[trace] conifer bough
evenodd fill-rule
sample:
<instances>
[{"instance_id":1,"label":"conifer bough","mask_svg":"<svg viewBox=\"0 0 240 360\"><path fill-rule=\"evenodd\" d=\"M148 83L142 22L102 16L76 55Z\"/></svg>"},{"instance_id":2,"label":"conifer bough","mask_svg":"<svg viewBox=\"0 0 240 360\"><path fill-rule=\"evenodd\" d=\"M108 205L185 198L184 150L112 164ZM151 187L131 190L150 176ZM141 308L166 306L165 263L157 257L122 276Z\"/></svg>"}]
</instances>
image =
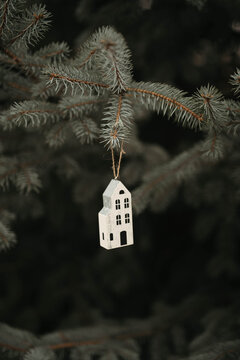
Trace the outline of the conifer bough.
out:
<instances>
[{"instance_id":1,"label":"conifer bough","mask_svg":"<svg viewBox=\"0 0 240 360\"><path fill-rule=\"evenodd\" d=\"M133 77L133 70L130 51L123 36L112 27L107 26L99 28L78 50L75 56L69 57L69 46L63 42L58 42L47 45L34 52L30 47L43 37L45 31L49 28L51 15L43 5L34 5L26 10L24 0L6 0L1 3L0 12L0 65L1 83L6 102L0 113L0 124L3 131L10 132L18 139L17 144L26 144L26 148L15 145L16 154L8 151L8 145L3 141L3 148L0 161L0 185L4 191L12 183L21 194L39 191L41 184L39 172L48 172L54 162L59 163L56 153L63 144L70 149L85 143L103 142L107 149L118 151L130 141L133 147L137 148L139 142L135 130L137 117L142 108L158 112L160 116L166 115L181 125L203 133L203 141L175 157L149 170L142 178L142 183L134 192L133 203L138 213L149 205L155 208L158 203L167 204L175 192L176 187L195 174L218 161L231 149L230 138L234 139L239 133L239 102L232 99L228 100L213 86L203 86L191 96L169 84L135 81ZM9 224L3 221L0 224L0 249L6 249L15 243L15 237L9 228ZM75 151L69 157L62 158L62 164L66 164L72 176L80 176L76 164ZM239 93L239 69L230 80Z\"/></svg>"},{"instance_id":2,"label":"conifer bough","mask_svg":"<svg viewBox=\"0 0 240 360\"><path fill-rule=\"evenodd\" d=\"M100 161L98 144L103 142L108 150L121 151L122 144L130 159L122 168L125 178L139 184L134 192L133 203L137 212L141 212L148 206L153 211L163 211L175 196L178 188L183 182L188 190L193 185L193 176L212 169L216 180L216 163L228 156L228 166L221 170L228 179L231 167L235 165L235 176L232 181L239 193L239 153L233 149L239 148L240 102L234 98L225 99L222 93L212 85L202 86L192 96L168 84L134 81L130 51L123 36L111 27L103 27L96 31L74 56L70 57L70 49L65 42L51 43L35 51L34 46L43 36L50 24L50 14L42 4L27 8L25 0L1 0L0 5L0 86L1 109L0 116L1 133L0 142L0 185L2 192L0 210L0 251L7 250L16 244L16 237L11 227L16 215L37 216L43 212L36 193L48 182L53 171L76 184L73 190L74 197L83 203L102 186L99 175L82 167L81 160L91 154ZM202 299L195 295L168 307L162 302L154 304L154 316L139 321L134 319L121 326L117 323L106 321L98 325L53 332L42 336L0 323L0 347L3 351L2 358L21 358L25 360L49 360L68 358L72 360L87 359L140 360L146 353L149 359L180 359L184 360L238 358L240 353L238 296L233 306L220 308L213 301L210 291ZM146 110L157 111L160 120L166 115L181 125L202 133L201 141L172 158L161 146L145 144L138 139L136 132L138 117L146 115ZM221 233L218 252L211 265L215 274L223 270L239 274L238 265L231 256L236 253L236 242L224 241ZM219 219L234 232L226 203L231 200L237 209L239 194L234 199L218 196L224 204L224 219L215 214L213 220L206 211L204 219L214 226ZM240 93L240 69L230 77L236 95ZM185 0L202 9L206 0ZM138 338L144 338L144 350L140 349ZM198 199L205 192L200 183ZM232 287L226 287L227 296ZM11 275L7 287L12 285ZM86 147L81 145L88 143L93 145ZM236 210L236 225L238 219Z\"/></svg>"}]
</instances>

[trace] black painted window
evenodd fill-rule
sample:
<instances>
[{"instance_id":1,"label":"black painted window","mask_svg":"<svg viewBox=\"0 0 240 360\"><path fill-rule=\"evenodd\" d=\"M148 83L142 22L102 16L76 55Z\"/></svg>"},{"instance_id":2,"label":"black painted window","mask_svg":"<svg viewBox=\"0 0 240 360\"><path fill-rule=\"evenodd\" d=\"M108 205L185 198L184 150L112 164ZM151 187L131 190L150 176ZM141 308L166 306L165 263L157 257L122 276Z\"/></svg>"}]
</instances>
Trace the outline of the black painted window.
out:
<instances>
[{"instance_id":1,"label":"black painted window","mask_svg":"<svg viewBox=\"0 0 240 360\"><path fill-rule=\"evenodd\" d=\"M127 214L125 214L125 223L130 223L130 216L127 212Z\"/></svg>"},{"instance_id":2,"label":"black painted window","mask_svg":"<svg viewBox=\"0 0 240 360\"><path fill-rule=\"evenodd\" d=\"M118 198L116 201L115 199L116 210L120 209L120 201Z\"/></svg>"},{"instance_id":3,"label":"black painted window","mask_svg":"<svg viewBox=\"0 0 240 360\"><path fill-rule=\"evenodd\" d=\"M116 218L116 223L117 225L121 225L121 215L117 215Z\"/></svg>"},{"instance_id":4,"label":"black painted window","mask_svg":"<svg viewBox=\"0 0 240 360\"><path fill-rule=\"evenodd\" d=\"M126 198L124 200L124 208L129 208L129 200L130 199Z\"/></svg>"}]
</instances>

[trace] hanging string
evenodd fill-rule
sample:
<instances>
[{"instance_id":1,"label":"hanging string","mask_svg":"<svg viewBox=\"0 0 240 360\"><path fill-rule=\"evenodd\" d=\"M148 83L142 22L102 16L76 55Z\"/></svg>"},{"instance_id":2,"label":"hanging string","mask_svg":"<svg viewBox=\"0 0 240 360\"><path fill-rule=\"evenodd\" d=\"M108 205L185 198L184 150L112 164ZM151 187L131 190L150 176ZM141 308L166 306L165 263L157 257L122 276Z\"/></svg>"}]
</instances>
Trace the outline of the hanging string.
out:
<instances>
[{"instance_id":1,"label":"hanging string","mask_svg":"<svg viewBox=\"0 0 240 360\"><path fill-rule=\"evenodd\" d=\"M114 155L114 151L112 147L111 146L112 160L112 166L114 179L118 179L120 171L122 157L123 153L125 153L123 149L123 142L122 140L121 145L119 157L117 169L116 168Z\"/></svg>"},{"instance_id":2,"label":"hanging string","mask_svg":"<svg viewBox=\"0 0 240 360\"><path fill-rule=\"evenodd\" d=\"M116 179L116 171L115 166L114 151L112 147L111 147L112 161L112 166L114 179Z\"/></svg>"},{"instance_id":3,"label":"hanging string","mask_svg":"<svg viewBox=\"0 0 240 360\"><path fill-rule=\"evenodd\" d=\"M123 140L121 143L121 148L119 157L119 161L118 164L116 177L117 177L118 179L120 170L121 164L122 156L124 152L123 147Z\"/></svg>"}]
</instances>

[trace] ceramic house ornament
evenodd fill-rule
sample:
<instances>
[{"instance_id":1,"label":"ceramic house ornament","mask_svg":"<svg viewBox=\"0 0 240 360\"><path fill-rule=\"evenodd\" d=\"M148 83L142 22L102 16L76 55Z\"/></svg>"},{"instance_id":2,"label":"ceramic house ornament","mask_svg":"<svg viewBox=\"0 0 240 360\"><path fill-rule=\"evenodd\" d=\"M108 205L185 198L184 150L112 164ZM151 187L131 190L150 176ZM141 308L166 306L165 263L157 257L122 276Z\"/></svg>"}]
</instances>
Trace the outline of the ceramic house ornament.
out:
<instances>
[{"instance_id":1,"label":"ceramic house ornament","mask_svg":"<svg viewBox=\"0 0 240 360\"><path fill-rule=\"evenodd\" d=\"M127 189L120 180L112 179L103 194L103 207L98 214L99 224L99 229L100 245L107 249L112 249L130 245L134 244L133 243L133 234L132 211L132 206L131 193Z\"/></svg>"}]
</instances>

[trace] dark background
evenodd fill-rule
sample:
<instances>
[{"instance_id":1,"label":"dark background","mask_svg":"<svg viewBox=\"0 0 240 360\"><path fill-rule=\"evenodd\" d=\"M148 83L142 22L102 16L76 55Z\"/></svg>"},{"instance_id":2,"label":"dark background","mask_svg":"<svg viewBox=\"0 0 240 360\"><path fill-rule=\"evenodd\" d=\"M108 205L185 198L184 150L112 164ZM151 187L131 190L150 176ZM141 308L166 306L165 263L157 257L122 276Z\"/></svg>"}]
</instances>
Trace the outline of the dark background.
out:
<instances>
[{"instance_id":1,"label":"dark background","mask_svg":"<svg viewBox=\"0 0 240 360\"><path fill-rule=\"evenodd\" d=\"M73 202L71 185L52 173L50 183L46 184L39 197L43 214L36 219L20 218L14 224L18 239L16 247L0 255L0 320L9 324L41 333L48 332L58 328L74 327L94 323L102 318L125 319L131 317L145 318L151 314L155 305L159 300L175 305L191 293L208 294L215 306L227 306L238 296L239 266L239 226L235 216L223 229L222 219L231 206L231 185L226 176L224 187L211 203L203 200L201 191L197 192L198 206L193 207L186 201L188 186L180 189L176 198L164 212L154 213L148 209L134 218L135 246L109 251L99 248L97 214L103 204L100 191L89 202L82 204ZM53 41L66 41L72 48L76 47L101 25L111 25L123 34L131 50L135 80L166 82L192 94L201 85L213 84L227 97L233 96L229 80L239 62L239 47L240 27L239 23L240 1L209 0L200 11L196 6L182 0L153 1L151 9L145 11L137 1L99 1L47 0L46 7L53 15L52 27L40 45ZM164 147L172 157L201 139L202 135L181 127L157 114L151 113L146 120L138 124L139 137L143 141ZM234 271L212 262L222 241L227 241L232 245L235 259ZM110 157L102 150L83 160L94 167L101 165L101 169L111 168ZM206 178L224 177L221 173L221 168L216 167L216 171ZM201 189L206 185L206 179L200 175ZM212 217L214 224L208 225ZM101 181L97 177L92 181ZM215 216L216 211L222 215Z\"/></svg>"}]
</instances>

